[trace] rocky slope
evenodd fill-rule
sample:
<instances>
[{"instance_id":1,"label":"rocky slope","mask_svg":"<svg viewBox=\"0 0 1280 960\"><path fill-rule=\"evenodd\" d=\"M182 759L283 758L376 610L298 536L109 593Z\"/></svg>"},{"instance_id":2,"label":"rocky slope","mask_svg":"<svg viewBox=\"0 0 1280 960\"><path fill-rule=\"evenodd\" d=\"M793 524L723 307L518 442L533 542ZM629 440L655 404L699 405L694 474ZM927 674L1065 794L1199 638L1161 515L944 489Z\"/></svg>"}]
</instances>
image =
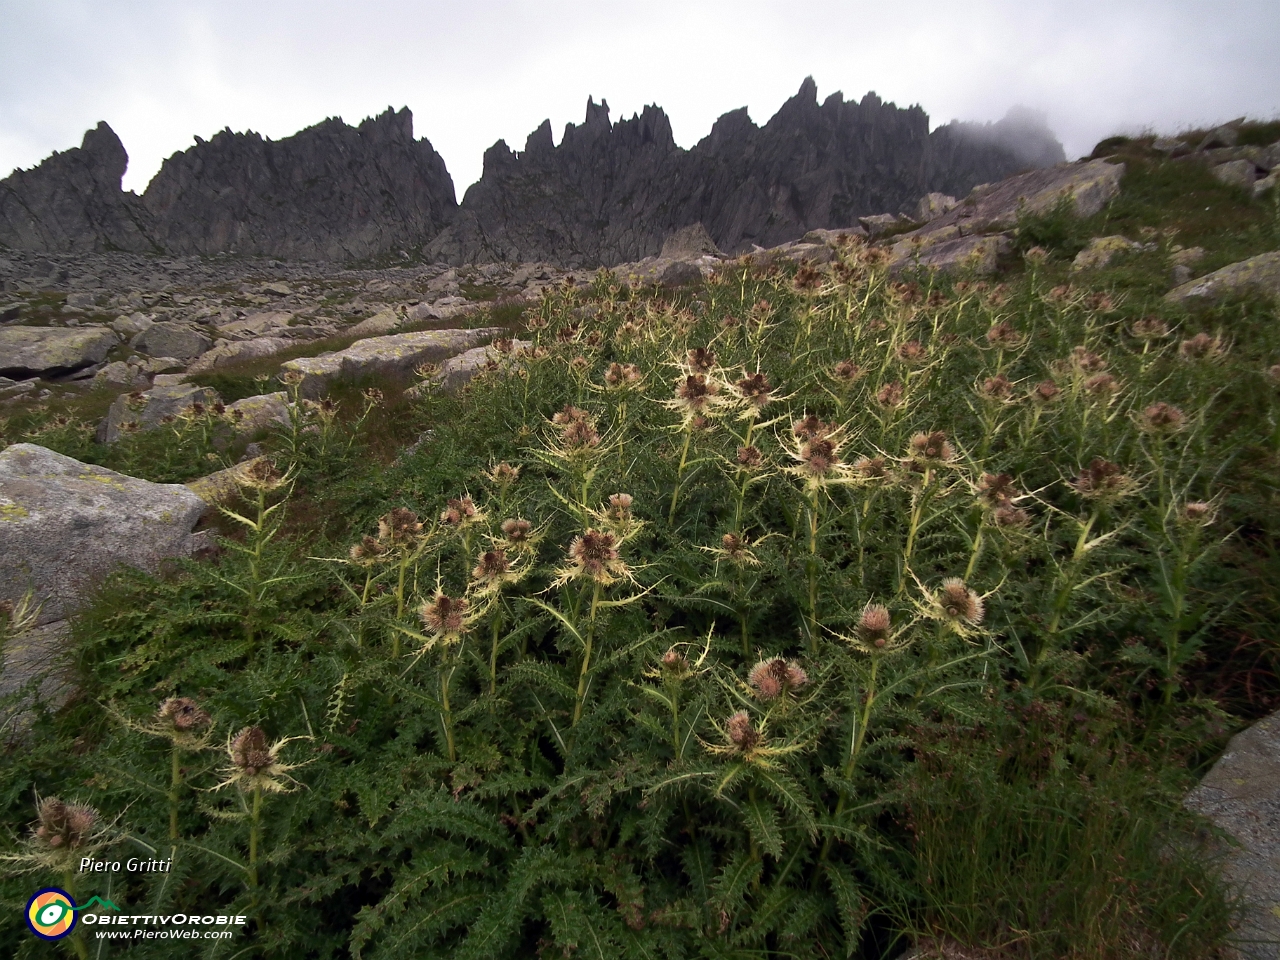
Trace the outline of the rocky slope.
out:
<instances>
[{"instance_id":1,"label":"rocky slope","mask_svg":"<svg viewBox=\"0 0 1280 960\"><path fill-rule=\"evenodd\" d=\"M676 146L668 117L655 105L630 119L611 124L607 104L589 100L584 124L569 126L557 147L548 121L532 133L519 154L500 141L485 153L483 176L458 207L446 165L426 139L414 140L410 110L388 111L355 127L333 118L280 141L226 130L168 159L140 199L119 189L127 158L123 146L105 123L87 134L83 145L0 181L0 246L31 252L158 251L172 255L225 254L348 261L425 247L428 257L450 263L549 261L571 268L618 264L656 255L671 232L701 221L723 250L737 252L796 239L814 228L850 227L860 215L903 209L931 190L961 196L973 185L1063 159L1061 146L1035 117L1013 116L996 125L950 124L929 132L929 118L918 106L903 110L871 94L854 103L835 93L819 105L813 80L809 79L763 128L752 123L745 108L725 114L691 151Z\"/></svg>"},{"instance_id":2,"label":"rocky slope","mask_svg":"<svg viewBox=\"0 0 1280 960\"><path fill-rule=\"evenodd\" d=\"M744 108L721 116L707 137L687 152L674 144L669 118L655 105L628 120L610 124L607 103L588 102L585 123L567 126L562 143L554 147L549 122L530 135L523 151L515 154L501 140L486 153L482 179L467 191L455 223L430 244L430 254L453 263L539 259L580 267L616 264L658 254L664 239L677 229L700 221L721 248L732 253L793 240L813 229L849 227L862 215L905 209L931 190L961 196L979 182L998 180L1023 169L1063 160L1062 147L1036 119L1020 113L997 125L950 124L929 133L929 117L918 106L903 110L869 93L861 102L845 102L839 92L818 103L815 84L810 77L767 124L757 128Z\"/></svg>"}]
</instances>

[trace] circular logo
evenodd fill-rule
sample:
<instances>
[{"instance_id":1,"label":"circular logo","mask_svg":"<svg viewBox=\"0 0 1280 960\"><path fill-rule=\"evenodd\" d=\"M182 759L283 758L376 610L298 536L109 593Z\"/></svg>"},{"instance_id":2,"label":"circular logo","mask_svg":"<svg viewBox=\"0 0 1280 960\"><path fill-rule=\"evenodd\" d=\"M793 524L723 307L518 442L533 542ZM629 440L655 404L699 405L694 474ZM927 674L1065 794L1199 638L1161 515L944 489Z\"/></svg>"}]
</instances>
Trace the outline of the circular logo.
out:
<instances>
[{"instance_id":1,"label":"circular logo","mask_svg":"<svg viewBox=\"0 0 1280 960\"><path fill-rule=\"evenodd\" d=\"M66 892L57 888L46 888L36 892L28 902L26 916L29 927L36 936L48 940L58 940L68 935L74 928L77 921L76 904Z\"/></svg>"}]
</instances>

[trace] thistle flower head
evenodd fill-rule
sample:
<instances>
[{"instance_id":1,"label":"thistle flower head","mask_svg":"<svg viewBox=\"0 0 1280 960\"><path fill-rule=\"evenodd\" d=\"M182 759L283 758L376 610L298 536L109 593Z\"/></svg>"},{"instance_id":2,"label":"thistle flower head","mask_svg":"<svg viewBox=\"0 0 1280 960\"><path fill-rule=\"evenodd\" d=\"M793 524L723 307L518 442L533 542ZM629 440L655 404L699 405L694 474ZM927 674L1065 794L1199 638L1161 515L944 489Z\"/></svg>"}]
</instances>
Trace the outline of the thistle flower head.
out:
<instances>
[{"instance_id":1,"label":"thistle flower head","mask_svg":"<svg viewBox=\"0 0 1280 960\"><path fill-rule=\"evenodd\" d=\"M903 385L896 380L882 386L876 396L877 403L884 409L894 409L902 405L905 391Z\"/></svg>"},{"instance_id":2,"label":"thistle flower head","mask_svg":"<svg viewBox=\"0 0 1280 960\"><path fill-rule=\"evenodd\" d=\"M859 365L850 360L842 360L835 364L831 372L832 378L844 385L851 385L861 378L865 372Z\"/></svg>"},{"instance_id":3,"label":"thistle flower head","mask_svg":"<svg viewBox=\"0 0 1280 960\"><path fill-rule=\"evenodd\" d=\"M41 799L37 808L37 821L33 831L33 840L37 846L68 855L73 851L78 851L92 842L99 822L98 812L92 807L84 804L66 803L55 796Z\"/></svg>"},{"instance_id":4,"label":"thistle flower head","mask_svg":"<svg viewBox=\"0 0 1280 960\"><path fill-rule=\"evenodd\" d=\"M896 354L898 361L911 365L921 363L927 358L927 349L917 340L911 340L903 343L897 348Z\"/></svg>"},{"instance_id":5,"label":"thistle flower head","mask_svg":"<svg viewBox=\"0 0 1280 960\"><path fill-rule=\"evenodd\" d=\"M466 599L451 597L438 589L432 600L424 602L417 613L431 637L426 645L428 649L438 643L448 646L459 644L471 627L472 619L469 615L470 605Z\"/></svg>"},{"instance_id":6,"label":"thistle flower head","mask_svg":"<svg viewBox=\"0 0 1280 960\"><path fill-rule=\"evenodd\" d=\"M746 711L738 711L728 718L725 728L725 732L734 750L743 754L749 754L759 742L760 736L749 715Z\"/></svg>"},{"instance_id":7,"label":"thistle flower head","mask_svg":"<svg viewBox=\"0 0 1280 960\"><path fill-rule=\"evenodd\" d=\"M717 357L714 351L706 347L698 347L687 351L683 366L692 374L709 374L715 366Z\"/></svg>"},{"instance_id":8,"label":"thistle flower head","mask_svg":"<svg viewBox=\"0 0 1280 960\"><path fill-rule=\"evenodd\" d=\"M210 714L199 706L193 699L186 697L170 697L162 702L158 709L156 719L157 725L165 725L180 733L194 733L208 728L212 722Z\"/></svg>"},{"instance_id":9,"label":"thistle flower head","mask_svg":"<svg viewBox=\"0 0 1280 960\"><path fill-rule=\"evenodd\" d=\"M1007 402L1013 399L1013 384L1003 373L984 379L980 392L983 397L998 402Z\"/></svg>"},{"instance_id":10,"label":"thistle flower head","mask_svg":"<svg viewBox=\"0 0 1280 960\"><path fill-rule=\"evenodd\" d=\"M280 761L281 750L288 743L298 738L284 738L271 743L261 727L250 726L243 728L227 741L228 766L223 770L224 780L213 789L220 789L233 785L245 792L261 791L277 793L290 792L299 785L289 772L305 764L286 764Z\"/></svg>"},{"instance_id":11,"label":"thistle flower head","mask_svg":"<svg viewBox=\"0 0 1280 960\"><path fill-rule=\"evenodd\" d=\"M674 400L670 401L671 405L685 416L687 420L711 410L719 401L720 387L719 382L702 373L695 373L687 375L676 383Z\"/></svg>"},{"instance_id":12,"label":"thistle flower head","mask_svg":"<svg viewBox=\"0 0 1280 960\"><path fill-rule=\"evenodd\" d=\"M808 684L808 675L796 662L777 657L758 662L749 672L747 681L757 699L764 701L770 701L794 692Z\"/></svg>"},{"instance_id":13,"label":"thistle flower head","mask_svg":"<svg viewBox=\"0 0 1280 960\"><path fill-rule=\"evenodd\" d=\"M353 545L349 552L350 559L355 563L362 565L371 565L386 557L389 552L388 547L372 536L364 535L360 543Z\"/></svg>"},{"instance_id":14,"label":"thistle flower head","mask_svg":"<svg viewBox=\"0 0 1280 960\"><path fill-rule=\"evenodd\" d=\"M751 548L753 544L745 533L731 532L722 535L719 547L700 547L704 551L712 554L719 560L723 560L740 567L751 566L758 566L760 562Z\"/></svg>"},{"instance_id":15,"label":"thistle flower head","mask_svg":"<svg viewBox=\"0 0 1280 960\"><path fill-rule=\"evenodd\" d=\"M1019 492L1011 475L1004 473L996 474L984 473L977 486L978 496L989 506L995 508L1009 505L1019 496Z\"/></svg>"},{"instance_id":16,"label":"thistle flower head","mask_svg":"<svg viewBox=\"0 0 1280 960\"><path fill-rule=\"evenodd\" d=\"M399 549L410 549L417 543L424 527L415 513L407 508L397 507L378 520L378 540L387 547Z\"/></svg>"},{"instance_id":17,"label":"thistle flower head","mask_svg":"<svg viewBox=\"0 0 1280 960\"><path fill-rule=\"evenodd\" d=\"M1114 376L1108 373L1099 373L1085 380L1083 384L1084 390L1091 396L1102 399L1108 399L1117 395L1120 390L1120 385Z\"/></svg>"},{"instance_id":18,"label":"thistle flower head","mask_svg":"<svg viewBox=\"0 0 1280 960\"><path fill-rule=\"evenodd\" d=\"M998 528L1011 529L1026 527L1030 522L1031 517L1027 510L1008 504L1003 504L995 509L991 515Z\"/></svg>"},{"instance_id":19,"label":"thistle flower head","mask_svg":"<svg viewBox=\"0 0 1280 960\"><path fill-rule=\"evenodd\" d=\"M484 515L475 504L470 496L449 499L444 510L440 513L440 522L455 530L480 522L484 519Z\"/></svg>"},{"instance_id":20,"label":"thistle flower head","mask_svg":"<svg viewBox=\"0 0 1280 960\"><path fill-rule=\"evenodd\" d=\"M1182 428L1185 418L1183 411L1179 408L1166 402L1158 402L1145 408L1139 419L1140 428L1145 432L1156 434L1165 434L1177 432Z\"/></svg>"},{"instance_id":21,"label":"thistle flower head","mask_svg":"<svg viewBox=\"0 0 1280 960\"><path fill-rule=\"evenodd\" d=\"M1179 347L1179 354L1185 359L1216 359L1225 353L1225 344L1218 338L1202 332L1182 341Z\"/></svg>"},{"instance_id":22,"label":"thistle flower head","mask_svg":"<svg viewBox=\"0 0 1280 960\"><path fill-rule=\"evenodd\" d=\"M1081 374L1091 374L1099 372L1105 369L1107 365L1105 360L1082 345L1073 348L1069 361L1070 366Z\"/></svg>"},{"instance_id":23,"label":"thistle flower head","mask_svg":"<svg viewBox=\"0 0 1280 960\"><path fill-rule=\"evenodd\" d=\"M909 442L909 458L913 461L925 464L945 463L954 459L956 454L944 431L935 431L928 433L916 433Z\"/></svg>"},{"instance_id":24,"label":"thistle flower head","mask_svg":"<svg viewBox=\"0 0 1280 960\"><path fill-rule=\"evenodd\" d=\"M1133 480L1125 474L1120 466L1100 458L1094 458L1090 463L1071 483L1073 487L1082 498L1108 502L1117 500L1129 493L1135 485Z\"/></svg>"},{"instance_id":25,"label":"thistle flower head","mask_svg":"<svg viewBox=\"0 0 1280 960\"><path fill-rule=\"evenodd\" d=\"M515 553L529 553L535 549L537 536L534 532L531 522L522 518L507 518L500 523L501 538L494 543L508 551Z\"/></svg>"},{"instance_id":26,"label":"thistle flower head","mask_svg":"<svg viewBox=\"0 0 1280 960\"><path fill-rule=\"evenodd\" d=\"M1061 394L1061 390L1053 380L1045 380L1040 382L1032 389L1031 394L1032 399L1038 403L1044 405L1048 404L1058 399Z\"/></svg>"},{"instance_id":27,"label":"thistle flower head","mask_svg":"<svg viewBox=\"0 0 1280 960\"><path fill-rule=\"evenodd\" d=\"M1161 319L1148 316L1135 321L1132 327L1132 334L1137 340L1150 341L1167 337L1170 333L1168 325Z\"/></svg>"},{"instance_id":28,"label":"thistle flower head","mask_svg":"<svg viewBox=\"0 0 1280 960\"><path fill-rule=\"evenodd\" d=\"M693 673L692 668L686 656L674 647L666 651L660 659L659 674L664 681L677 683L689 678Z\"/></svg>"},{"instance_id":29,"label":"thistle flower head","mask_svg":"<svg viewBox=\"0 0 1280 960\"><path fill-rule=\"evenodd\" d=\"M503 461L487 469L484 475L491 483L504 490L509 489L519 478L521 469Z\"/></svg>"},{"instance_id":30,"label":"thistle flower head","mask_svg":"<svg viewBox=\"0 0 1280 960\"><path fill-rule=\"evenodd\" d=\"M242 470L237 471L236 476L241 485L249 489L265 492L271 492L284 486L290 479L288 475L282 475L268 458L262 457L252 461Z\"/></svg>"},{"instance_id":31,"label":"thistle flower head","mask_svg":"<svg viewBox=\"0 0 1280 960\"><path fill-rule=\"evenodd\" d=\"M760 450L754 445L746 446L740 446L737 450L735 460L739 466L748 470L755 470L760 468L763 464L763 456Z\"/></svg>"},{"instance_id":32,"label":"thistle flower head","mask_svg":"<svg viewBox=\"0 0 1280 960\"><path fill-rule=\"evenodd\" d=\"M1017 331L1010 321L1005 320L989 328L985 336L987 343L992 347L1002 349L1016 349L1023 341L1023 335Z\"/></svg>"},{"instance_id":33,"label":"thistle flower head","mask_svg":"<svg viewBox=\"0 0 1280 960\"><path fill-rule=\"evenodd\" d=\"M763 372L758 371L747 374L735 384L738 395L747 403L749 407L757 410L762 409L770 402L773 387Z\"/></svg>"},{"instance_id":34,"label":"thistle flower head","mask_svg":"<svg viewBox=\"0 0 1280 960\"><path fill-rule=\"evenodd\" d=\"M612 362L607 369L604 376L605 387L612 390L639 389L643 386L643 376L636 364Z\"/></svg>"},{"instance_id":35,"label":"thistle flower head","mask_svg":"<svg viewBox=\"0 0 1280 960\"><path fill-rule=\"evenodd\" d=\"M1210 503L1202 501L1189 501L1182 505L1177 519L1189 525L1207 526L1214 521L1216 514L1214 506Z\"/></svg>"},{"instance_id":36,"label":"thistle flower head","mask_svg":"<svg viewBox=\"0 0 1280 960\"><path fill-rule=\"evenodd\" d=\"M888 479L887 460L883 457L864 457L858 459L853 465L853 471L857 478L865 482L874 482Z\"/></svg>"},{"instance_id":37,"label":"thistle flower head","mask_svg":"<svg viewBox=\"0 0 1280 960\"><path fill-rule=\"evenodd\" d=\"M984 606L982 598L965 584L964 579L953 577L944 579L939 590L934 596L934 601L939 613L948 621L973 625L981 624L984 614Z\"/></svg>"},{"instance_id":38,"label":"thistle flower head","mask_svg":"<svg viewBox=\"0 0 1280 960\"><path fill-rule=\"evenodd\" d=\"M558 577L554 585L559 586L577 579L585 578L605 587L622 579L632 579L631 570L619 553L620 539L613 531L591 528L574 538L567 551L567 564L557 571Z\"/></svg>"},{"instance_id":39,"label":"thistle flower head","mask_svg":"<svg viewBox=\"0 0 1280 960\"><path fill-rule=\"evenodd\" d=\"M524 571L512 562L504 550L496 548L482 553L471 575L475 585L477 594L483 596L496 593L509 584L517 582L523 577Z\"/></svg>"}]
</instances>

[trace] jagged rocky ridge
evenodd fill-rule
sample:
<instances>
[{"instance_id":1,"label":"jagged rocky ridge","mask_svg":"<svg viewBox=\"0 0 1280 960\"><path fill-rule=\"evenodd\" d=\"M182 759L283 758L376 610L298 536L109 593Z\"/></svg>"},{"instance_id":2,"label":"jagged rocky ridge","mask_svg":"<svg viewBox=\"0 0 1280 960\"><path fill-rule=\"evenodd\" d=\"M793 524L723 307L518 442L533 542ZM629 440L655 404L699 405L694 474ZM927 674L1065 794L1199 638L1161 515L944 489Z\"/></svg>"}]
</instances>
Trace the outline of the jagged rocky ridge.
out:
<instances>
[{"instance_id":1,"label":"jagged rocky ridge","mask_svg":"<svg viewBox=\"0 0 1280 960\"><path fill-rule=\"evenodd\" d=\"M543 260L574 268L610 265L653 256L673 231L700 221L723 250L738 252L795 239L812 229L850 226L861 215L904 209L930 190L962 196L974 185L1064 159L1062 147L1037 118L1014 114L995 125L949 124L930 132L928 115L918 107L901 109L872 95L847 104L838 92L819 104L810 77L767 124L757 128L744 108L722 115L707 137L687 152L675 144L668 116L654 105L628 120L611 124L607 104L589 99L585 123L568 126L558 147L545 121L516 154L501 140L485 153L483 175L458 206L445 164L426 139L414 140L410 110L389 111L354 128L334 118L280 141L225 131L169 158L140 198L119 188L127 159L120 141L105 123L87 134L83 145L0 181L0 245L31 252L131 251L177 255L230 253L303 259L352 260L421 247L429 259L456 264Z\"/></svg>"}]
</instances>

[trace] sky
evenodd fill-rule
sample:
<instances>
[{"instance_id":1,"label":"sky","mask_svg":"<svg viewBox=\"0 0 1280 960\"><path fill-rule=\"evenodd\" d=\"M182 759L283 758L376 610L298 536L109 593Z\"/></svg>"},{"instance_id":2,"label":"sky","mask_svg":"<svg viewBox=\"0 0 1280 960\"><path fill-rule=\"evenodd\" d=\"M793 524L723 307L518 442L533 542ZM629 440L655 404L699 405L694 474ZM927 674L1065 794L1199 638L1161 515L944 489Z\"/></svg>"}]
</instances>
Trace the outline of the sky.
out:
<instances>
[{"instance_id":1,"label":"sky","mask_svg":"<svg viewBox=\"0 0 1280 960\"><path fill-rule=\"evenodd\" d=\"M706 135L717 116L744 105L760 125L812 74L821 99L838 90L855 100L871 90L902 107L919 103L936 127L953 119L993 122L1015 105L1042 111L1072 158L1087 154L1098 140L1115 133L1170 132L1242 116L1280 119L1280 0L946 0L759 2L548 0L537 4L470 0L0 0L0 176L80 143L84 131L105 119L120 136L131 158L123 186L141 193L165 158L226 127L279 139L333 115L355 124L392 106L412 109L416 136L428 138L447 163L459 198L480 175L483 151L501 137L514 149L548 116L559 143L565 123L582 123L588 95L608 100L614 121L656 102L671 119L676 142L688 148Z\"/></svg>"}]
</instances>

